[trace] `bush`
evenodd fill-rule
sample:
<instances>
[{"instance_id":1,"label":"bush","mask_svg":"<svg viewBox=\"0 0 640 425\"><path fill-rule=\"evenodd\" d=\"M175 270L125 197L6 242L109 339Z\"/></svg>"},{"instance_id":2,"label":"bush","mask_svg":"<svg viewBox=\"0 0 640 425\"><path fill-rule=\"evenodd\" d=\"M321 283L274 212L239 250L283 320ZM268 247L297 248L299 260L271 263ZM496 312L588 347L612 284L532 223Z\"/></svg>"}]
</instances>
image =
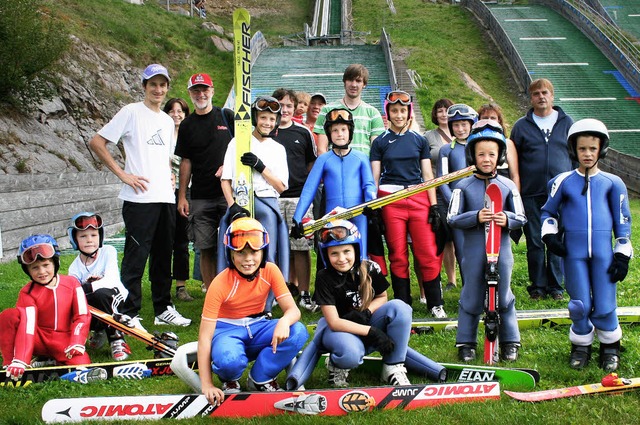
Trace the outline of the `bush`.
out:
<instances>
[{"instance_id":1,"label":"bush","mask_svg":"<svg viewBox=\"0 0 640 425\"><path fill-rule=\"evenodd\" d=\"M3 73L0 83L0 100L12 101L16 98L23 100L39 100L46 94L47 71L55 61L59 59L66 50L69 44L69 36L64 30L62 24L48 14L43 0L0 0L0 63L2 63Z\"/></svg>"}]
</instances>

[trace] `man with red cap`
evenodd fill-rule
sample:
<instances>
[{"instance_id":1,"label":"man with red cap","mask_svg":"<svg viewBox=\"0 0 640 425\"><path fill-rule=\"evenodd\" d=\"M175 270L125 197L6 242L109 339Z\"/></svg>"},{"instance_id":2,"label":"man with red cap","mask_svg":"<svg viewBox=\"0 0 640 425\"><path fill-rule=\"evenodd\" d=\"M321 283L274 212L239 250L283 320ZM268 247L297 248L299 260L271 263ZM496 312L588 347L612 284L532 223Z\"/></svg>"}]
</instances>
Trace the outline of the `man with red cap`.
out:
<instances>
[{"instance_id":1,"label":"man with red cap","mask_svg":"<svg viewBox=\"0 0 640 425\"><path fill-rule=\"evenodd\" d=\"M175 154L182 158L179 174L179 184L178 210L181 215L189 218L189 233L194 245L201 253L200 266L204 284L203 288L207 288L215 276L217 248L217 230L221 217L226 213L227 205L222 192L220 176L228 143L233 138L234 124L233 112L228 109L222 109L212 105L214 89L211 77L204 73L197 73L190 77L187 88L196 113L191 114L180 124ZM191 182L191 203L187 201L186 192Z\"/></svg>"}]
</instances>

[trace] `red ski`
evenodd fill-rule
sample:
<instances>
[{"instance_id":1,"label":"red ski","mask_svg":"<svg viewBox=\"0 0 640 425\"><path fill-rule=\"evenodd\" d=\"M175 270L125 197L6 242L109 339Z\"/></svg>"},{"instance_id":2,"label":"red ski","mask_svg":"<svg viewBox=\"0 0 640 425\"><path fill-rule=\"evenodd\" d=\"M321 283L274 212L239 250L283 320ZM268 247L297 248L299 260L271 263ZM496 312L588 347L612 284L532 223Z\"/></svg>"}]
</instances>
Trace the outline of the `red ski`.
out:
<instances>
[{"instance_id":1,"label":"red ski","mask_svg":"<svg viewBox=\"0 0 640 425\"><path fill-rule=\"evenodd\" d=\"M362 412L372 410L397 409L409 410L449 403L466 402L500 398L500 387L498 382L466 382L462 383L429 384L397 387L389 386L342 389L328 389L288 392L256 392L228 395L219 406L211 406L204 396L196 394L98 397L55 399L47 401L42 409L42 419L47 423L74 422L90 420L127 420L204 417L246 417L250 418L291 413L325 416L341 416L353 412Z\"/></svg>"},{"instance_id":2,"label":"red ski","mask_svg":"<svg viewBox=\"0 0 640 425\"><path fill-rule=\"evenodd\" d=\"M607 393L610 394L615 394L628 391L640 389L640 378L630 378L632 379L619 378L616 376L609 375L603 379L602 383L597 383L585 385L532 392L523 392L503 391L509 396L519 401L532 402L537 402L577 396L584 395L591 395Z\"/></svg>"},{"instance_id":3,"label":"red ski","mask_svg":"<svg viewBox=\"0 0 640 425\"><path fill-rule=\"evenodd\" d=\"M501 227L496 225L494 221L485 223L486 254L487 260L485 272L485 276L487 289L485 299L485 315L484 319L485 329L484 360L487 364L494 364L498 360L497 356L499 324L500 320L498 312L498 294L499 274L498 265L500 249L501 235ZM489 209L494 214L502 211L502 194L498 185L494 183L490 183L486 189L485 196L485 207Z\"/></svg>"}]
</instances>

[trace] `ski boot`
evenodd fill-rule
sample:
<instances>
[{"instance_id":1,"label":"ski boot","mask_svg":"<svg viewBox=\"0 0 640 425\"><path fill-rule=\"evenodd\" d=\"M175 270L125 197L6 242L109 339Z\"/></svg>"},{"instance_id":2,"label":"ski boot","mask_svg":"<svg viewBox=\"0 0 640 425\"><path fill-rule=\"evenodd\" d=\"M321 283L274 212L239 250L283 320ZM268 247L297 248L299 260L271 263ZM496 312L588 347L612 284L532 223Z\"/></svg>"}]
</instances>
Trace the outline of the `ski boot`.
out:
<instances>
[{"instance_id":1,"label":"ski boot","mask_svg":"<svg viewBox=\"0 0 640 425\"><path fill-rule=\"evenodd\" d=\"M601 343L599 351L599 365L605 372L610 373L615 371L618 369L620 361L620 341L609 344L605 344Z\"/></svg>"},{"instance_id":2,"label":"ski boot","mask_svg":"<svg viewBox=\"0 0 640 425\"><path fill-rule=\"evenodd\" d=\"M572 344L570 359L570 367L574 369L582 369L587 366L590 360L591 356L591 345L585 346L580 346Z\"/></svg>"}]
</instances>

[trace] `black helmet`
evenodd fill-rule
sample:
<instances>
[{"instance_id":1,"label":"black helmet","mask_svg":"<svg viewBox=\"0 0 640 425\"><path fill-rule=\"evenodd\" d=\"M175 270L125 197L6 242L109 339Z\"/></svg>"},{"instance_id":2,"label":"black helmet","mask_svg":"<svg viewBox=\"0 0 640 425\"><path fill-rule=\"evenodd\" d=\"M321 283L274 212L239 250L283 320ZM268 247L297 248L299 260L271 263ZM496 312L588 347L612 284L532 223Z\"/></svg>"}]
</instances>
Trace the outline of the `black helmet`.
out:
<instances>
[{"instance_id":1,"label":"black helmet","mask_svg":"<svg viewBox=\"0 0 640 425\"><path fill-rule=\"evenodd\" d=\"M348 126L349 134L349 140L346 145L338 146L334 144L335 147L338 148L346 149L352 140L354 133L354 124L353 117L352 113L348 110L343 108L336 108L328 112L325 117L325 122L323 127L326 135L329 142L333 144L331 137L331 129L332 125L337 124L345 124Z\"/></svg>"}]
</instances>

